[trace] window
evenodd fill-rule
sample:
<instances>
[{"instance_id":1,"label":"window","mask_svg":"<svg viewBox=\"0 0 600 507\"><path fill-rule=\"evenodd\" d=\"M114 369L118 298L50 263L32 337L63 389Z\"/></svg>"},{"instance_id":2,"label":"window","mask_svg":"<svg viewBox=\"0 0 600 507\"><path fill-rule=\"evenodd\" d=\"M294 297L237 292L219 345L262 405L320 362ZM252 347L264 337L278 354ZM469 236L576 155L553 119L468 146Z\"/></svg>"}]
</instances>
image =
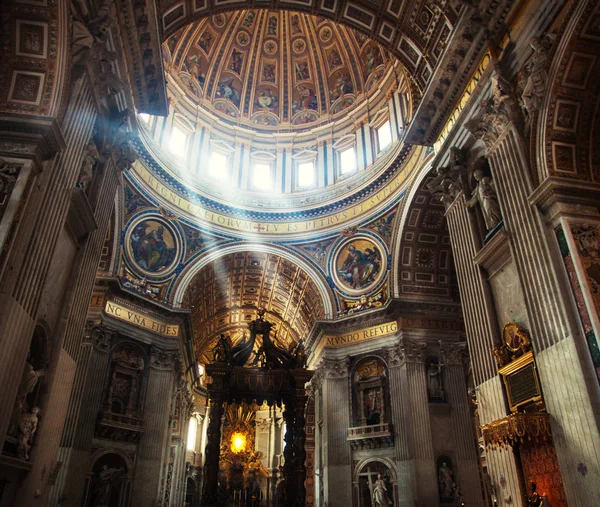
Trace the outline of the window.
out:
<instances>
[{"instance_id":1,"label":"window","mask_svg":"<svg viewBox=\"0 0 600 507\"><path fill-rule=\"evenodd\" d=\"M297 171L298 175L297 178L297 182L299 187L309 187L314 185L315 180L314 161L308 162L302 162L297 165Z\"/></svg>"},{"instance_id":2,"label":"window","mask_svg":"<svg viewBox=\"0 0 600 507\"><path fill-rule=\"evenodd\" d=\"M252 180L252 186L260 190L269 190L273 188L273 183L272 176L271 165L266 163L255 163L253 167Z\"/></svg>"},{"instance_id":3,"label":"window","mask_svg":"<svg viewBox=\"0 0 600 507\"><path fill-rule=\"evenodd\" d=\"M392 141L391 126L389 120L387 121L377 128L378 150L380 152L382 151L390 145Z\"/></svg>"},{"instance_id":4,"label":"window","mask_svg":"<svg viewBox=\"0 0 600 507\"><path fill-rule=\"evenodd\" d=\"M340 174L344 175L355 171L357 167L356 162L356 155L354 147L351 147L339 152L339 162Z\"/></svg>"},{"instance_id":5,"label":"window","mask_svg":"<svg viewBox=\"0 0 600 507\"><path fill-rule=\"evenodd\" d=\"M207 173L213 179L220 182L225 183L229 181L230 177L228 163L228 156L218 151L212 151L209 165Z\"/></svg>"},{"instance_id":6,"label":"window","mask_svg":"<svg viewBox=\"0 0 600 507\"><path fill-rule=\"evenodd\" d=\"M191 417L189 423L187 443L187 451L195 451L196 447L196 441L198 421L197 421L196 417Z\"/></svg>"},{"instance_id":7,"label":"window","mask_svg":"<svg viewBox=\"0 0 600 507\"><path fill-rule=\"evenodd\" d=\"M169 151L175 155L183 158L185 156L187 140L187 136L185 132L175 126L173 126L169 140L169 144L168 145Z\"/></svg>"}]
</instances>

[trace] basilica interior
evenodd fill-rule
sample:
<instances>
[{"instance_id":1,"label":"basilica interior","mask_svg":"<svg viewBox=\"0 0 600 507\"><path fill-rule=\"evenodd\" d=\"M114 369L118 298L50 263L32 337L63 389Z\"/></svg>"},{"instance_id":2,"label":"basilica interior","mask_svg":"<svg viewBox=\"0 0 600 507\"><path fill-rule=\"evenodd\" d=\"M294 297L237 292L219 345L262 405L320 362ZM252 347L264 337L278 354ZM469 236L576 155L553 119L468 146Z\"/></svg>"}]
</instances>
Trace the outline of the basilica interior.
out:
<instances>
[{"instance_id":1,"label":"basilica interior","mask_svg":"<svg viewBox=\"0 0 600 507\"><path fill-rule=\"evenodd\" d=\"M600 2L587 0L8 0L1 3L0 161L0 507L600 507Z\"/></svg>"}]
</instances>

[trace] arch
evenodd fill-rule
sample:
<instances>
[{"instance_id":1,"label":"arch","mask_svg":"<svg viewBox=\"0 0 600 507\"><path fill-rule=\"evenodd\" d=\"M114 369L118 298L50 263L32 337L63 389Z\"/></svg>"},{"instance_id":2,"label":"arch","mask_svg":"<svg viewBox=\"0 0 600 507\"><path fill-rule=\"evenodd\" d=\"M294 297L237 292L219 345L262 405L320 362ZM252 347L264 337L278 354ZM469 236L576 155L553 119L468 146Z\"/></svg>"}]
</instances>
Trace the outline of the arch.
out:
<instances>
[{"instance_id":1,"label":"arch","mask_svg":"<svg viewBox=\"0 0 600 507\"><path fill-rule=\"evenodd\" d=\"M400 248L402 241L402 233L404 229L408 214L414 201L415 197L423 182L430 172L432 167L433 157L426 162L420 171L415 171L415 175L411 184L410 190L402 208L402 214L397 229L397 235L395 239L392 255L392 297L399 297L399 288Z\"/></svg>"},{"instance_id":2,"label":"arch","mask_svg":"<svg viewBox=\"0 0 600 507\"><path fill-rule=\"evenodd\" d=\"M249 252L253 251L277 255L295 264L300 268L307 273L316 286L322 299L325 312L324 318L331 319L334 315L334 297L331 289L322 275L316 268L303 259L295 255L287 249L276 245L261 243L251 243L240 243L217 248L210 251L186 268L181 274L176 286L173 297L173 305L176 307L181 307L184 296L191 282L199 271L210 263L233 253L245 252Z\"/></svg>"},{"instance_id":3,"label":"arch","mask_svg":"<svg viewBox=\"0 0 600 507\"><path fill-rule=\"evenodd\" d=\"M85 501L84 505L89 507L97 503L100 494L102 497L102 505L106 505L109 507L122 507L129 504L129 497L131 488L132 474L132 463L128 456L122 452L115 449L104 449L92 455L89 463L84 497Z\"/></svg>"},{"instance_id":4,"label":"arch","mask_svg":"<svg viewBox=\"0 0 600 507\"><path fill-rule=\"evenodd\" d=\"M600 183L600 177L594 167L600 157L598 119L598 98L595 92L600 84L600 60L596 57L600 50L600 41L589 31L592 19L600 12L600 5L596 2L577 2L572 7L558 37L549 51L552 57L547 76L545 90L537 115L533 116L530 142L532 153L531 171L534 187L542 183L549 177L557 177L566 181L582 181Z\"/></svg>"},{"instance_id":5,"label":"arch","mask_svg":"<svg viewBox=\"0 0 600 507\"><path fill-rule=\"evenodd\" d=\"M391 475L391 481L393 484L397 484L398 478L398 473L397 468L395 462L391 459L387 457L370 457L362 460L357 464L353 473L353 482L358 482L358 474L369 464L375 462L383 463L390 471Z\"/></svg>"}]
</instances>

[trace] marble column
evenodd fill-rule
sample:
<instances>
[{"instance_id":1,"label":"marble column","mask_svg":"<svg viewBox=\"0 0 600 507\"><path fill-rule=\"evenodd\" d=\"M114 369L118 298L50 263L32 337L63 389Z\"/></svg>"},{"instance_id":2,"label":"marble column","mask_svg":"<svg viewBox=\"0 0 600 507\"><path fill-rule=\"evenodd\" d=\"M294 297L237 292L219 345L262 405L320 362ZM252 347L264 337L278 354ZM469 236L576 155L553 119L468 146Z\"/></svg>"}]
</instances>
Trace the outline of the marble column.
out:
<instances>
[{"instance_id":1,"label":"marble column","mask_svg":"<svg viewBox=\"0 0 600 507\"><path fill-rule=\"evenodd\" d=\"M394 437L395 455L398 472L398 499L401 505L414 505L417 495L416 469L412 453L412 445L410 435L412 428L409 406L408 380L406 368L402 368L403 358L396 346L385 350L389 374L389 384L391 408L391 422L393 426Z\"/></svg>"},{"instance_id":2,"label":"marble column","mask_svg":"<svg viewBox=\"0 0 600 507\"><path fill-rule=\"evenodd\" d=\"M474 434L470 407L471 403L468 395L463 364L465 364L466 356L465 344L448 344L444 343L442 347L442 359L444 366L444 384L447 400L451 408L450 415L452 431L455 443L455 465L454 474L455 480L461 489L463 496L466 505L483 505L483 500L480 481L474 479L480 478L480 473L477 452L477 443Z\"/></svg>"},{"instance_id":3,"label":"marble column","mask_svg":"<svg viewBox=\"0 0 600 507\"><path fill-rule=\"evenodd\" d=\"M56 504L59 498L63 498L62 507L75 507L82 504L85 480L97 417L103 401L102 399L108 373L109 351L113 342L113 333L100 326L96 326L88 330L82 346L84 353L80 356L70 403L57 460L62 463L56 482L50 494L50 505Z\"/></svg>"},{"instance_id":4,"label":"marble column","mask_svg":"<svg viewBox=\"0 0 600 507\"><path fill-rule=\"evenodd\" d=\"M330 507L346 507L352 505L352 468L350 446L347 440L347 433L350 423L348 365L348 359L339 360L324 358L320 367L322 371L322 394L323 420L322 431L324 499Z\"/></svg>"},{"instance_id":5,"label":"marble column","mask_svg":"<svg viewBox=\"0 0 600 507\"><path fill-rule=\"evenodd\" d=\"M176 359L174 354L152 347L150 351L150 364L144 414L144 431L138 447L135 476L131 498L135 498L138 505L154 506L160 501L161 485L161 475L169 455L169 443L170 429L169 420L175 377L174 368Z\"/></svg>"}]
</instances>

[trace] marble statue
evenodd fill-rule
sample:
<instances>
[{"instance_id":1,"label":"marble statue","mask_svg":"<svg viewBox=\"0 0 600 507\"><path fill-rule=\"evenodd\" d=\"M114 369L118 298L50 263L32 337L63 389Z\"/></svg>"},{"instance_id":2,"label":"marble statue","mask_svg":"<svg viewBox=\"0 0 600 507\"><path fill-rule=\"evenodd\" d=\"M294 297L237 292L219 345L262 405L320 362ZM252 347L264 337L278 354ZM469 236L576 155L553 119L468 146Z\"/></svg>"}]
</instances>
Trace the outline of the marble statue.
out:
<instances>
[{"instance_id":1,"label":"marble statue","mask_svg":"<svg viewBox=\"0 0 600 507\"><path fill-rule=\"evenodd\" d=\"M103 465L101 470L97 474L93 483L92 490L92 500L91 507L108 507L110 500L110 496L112 488L116 480L125 473L124 468L110 468L106 465Z\"/></svg>"},{"instance_id":2,"label":"marble statue","mask_svg":"<svg viewBox=\"0 0 600 507\"><path fill-rule=\"evenodd\" d=\"M377 474L377 479L374 484L373 493L373 507L386 507L392 504L387 496L387 489L383 478L381 473Z\"/></svg>"},{"instance_id":3,"label":"marble statue","mask_svg":"<svg viewBox=\"0 0 600 507\"><path fill-rule=\"evenodd\" d=\"M452 471L444 461L438 470L438 481L440 492L440 496L444 498L452 498L454 491L454 480Z\"/></svg>"},{"instance_id":4,"label":"marble statue","mask_svg":"<svg viewBox=\"0 0 600 507\"><path fill-rule=\"evenodd\" d=\"M93 170L95 166L99 159L99 154L94 141L90 139L84 153L84 157L78 178L77 185L78 187L83 188L92 180L93 176Z\"/></svg>"},{"instance_id":5,"label":"marble statue","mask_svg":"<svg viewBox=\"0 0 600 507\"><path fill-rule=\"evenodd\" d=\"M442 364L432 362L429 366L427 373L427 381L429 397L432 398L444 398L444 392L442 380Z\"/></svg>"},{"instance_id":6,"label":"marble statue","mask_svg":"<svg viewBox=\"0 0 600 507\"><path fill-rule=\"evenodd\" d=\"M20 418L18 425L18 443L17 454L20 459L29 460L29 453L38 424L38 418L40 411L39 407L33 407L31 413L23 413Z\"/></svg>"},{"instance_id":7,"label":"marble statue","mask_svg":"<svg viewBox=\"0 0 600 507\"><path fill-rule=\"evenodd\" d=\"M15 405L13 411L9 433L14 434L20 422L21 414L27 410L27 396L34 391L40 378L45 375L45 371L40 369L36 371L29 361L26 361L23 373L19 387Z\"/></svg>"},{"instance_id":8,"label":"marble statue","mask_svg":"<svg viewBox=\"0 0 600 507\"><path fill-rule=\"evenodd\" d=\"M486 228L489 231L493 229L502 221L502 217L493 180L490 176L484 176L483 170L479 168L474 171L473 175L478 184L473 191L471 199L464 204L470 208L479 203L483 215Z\"/></svg>"},{"instance_id":9,"label":"marble statue","mask_svg":"<svg viewBox=\"0 0 600 507\"><path fill-rule=\"evenodd\" d=\"M522 107L529 121L531 121L532 114L540 108L541 103L545 91L548 78L546 69L548 64L548 50L544 45L541 39L537 38L532 38L529 44L533 50L533 54L525 66L528 74L525 86L521 95Z\"/></svg>"}]
</instances>

